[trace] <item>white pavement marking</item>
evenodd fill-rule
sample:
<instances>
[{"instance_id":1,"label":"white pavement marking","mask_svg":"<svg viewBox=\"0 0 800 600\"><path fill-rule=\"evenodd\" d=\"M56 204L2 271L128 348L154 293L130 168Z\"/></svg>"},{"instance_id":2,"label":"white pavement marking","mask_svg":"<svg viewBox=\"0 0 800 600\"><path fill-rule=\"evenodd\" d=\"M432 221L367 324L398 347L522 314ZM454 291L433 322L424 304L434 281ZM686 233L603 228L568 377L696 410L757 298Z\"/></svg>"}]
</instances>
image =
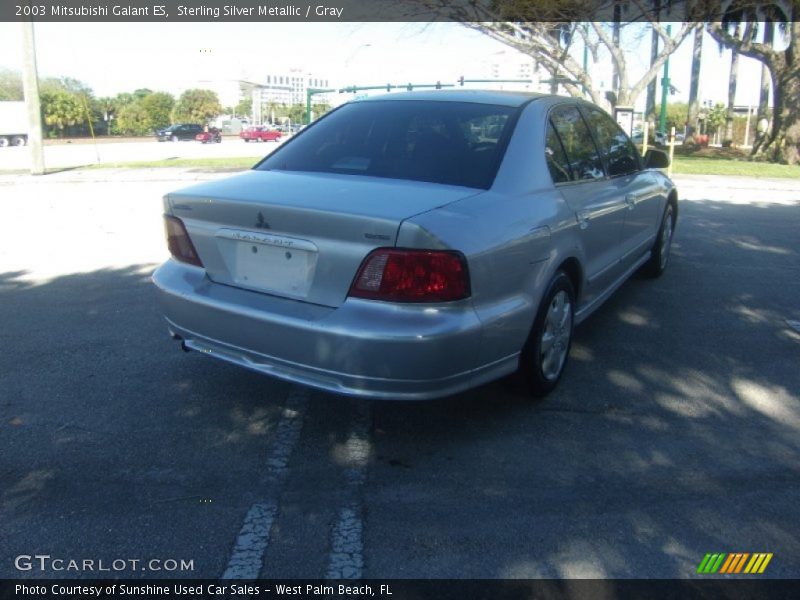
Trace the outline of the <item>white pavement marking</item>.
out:
<instances>
[{"instance_id":1,"label":"white pavement marking","mask_svg":"<svg viewBox=\"0 0 800 600\"><path fill-rule=\"evenodd\" d=\"M371 449L369 435L371 418L370 405L364 401L360 401L355 413L349 437L345 445L345 455L346 467L344 473L346 483L343 506L340 508L338 520L332 531L330 555L326 579L360 579L364 568L363 545L363 504L362 487L366 479L366 471Z\"/></svg>"},{"instance_id":2,"label":"white pavement marking","mask_svg":"<svg viewBox=\"0 0 800 600\"><path fill-rule=\"evenodd\" d=\"M225 579L254 579L258 578L263 562L264 555L269 544L271 528L278 512L277 501L288 470L288 462L300 434L308 398L307 390L298 388L291 392L286 402L276 429L275 438L270 449L264 481L268 485L270 498L253 505L248 512L236 541L227 567L221 578Z\"/></svg>"}]
</instances>

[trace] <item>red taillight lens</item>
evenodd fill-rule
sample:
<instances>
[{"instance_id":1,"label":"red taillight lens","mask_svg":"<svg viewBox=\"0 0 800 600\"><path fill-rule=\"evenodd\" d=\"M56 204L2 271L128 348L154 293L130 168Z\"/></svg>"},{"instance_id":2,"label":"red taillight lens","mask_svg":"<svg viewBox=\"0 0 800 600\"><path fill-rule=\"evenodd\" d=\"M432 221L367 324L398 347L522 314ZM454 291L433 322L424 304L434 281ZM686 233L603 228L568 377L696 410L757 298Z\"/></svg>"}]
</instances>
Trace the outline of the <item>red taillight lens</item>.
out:
<instances>
[{"instance_id":1,"label":"red taillight lens","mask_svg":"<svg viewBox=\"0 0 800 600\"><path fill-rule=\"evenodd\" d=\"M428 251L381 248L370 253L363 262L351 287L349 296L370 299L401 302L438 302L460 300L470 295L468 271L465 259L460 253L448 251Z\"/></svg>"},{"instance_id":2,"label":"red taillight lens","mask_svg":"<svg viewBox=\"0 0 800 600\"><path fill-rule=\"evenodd\" d=\"M166 215L164 215L165 231L168 248L173 257L179 261L201 267L204 267L190 239L183 223L180 219Z\"/></svg>"}]
</instances>

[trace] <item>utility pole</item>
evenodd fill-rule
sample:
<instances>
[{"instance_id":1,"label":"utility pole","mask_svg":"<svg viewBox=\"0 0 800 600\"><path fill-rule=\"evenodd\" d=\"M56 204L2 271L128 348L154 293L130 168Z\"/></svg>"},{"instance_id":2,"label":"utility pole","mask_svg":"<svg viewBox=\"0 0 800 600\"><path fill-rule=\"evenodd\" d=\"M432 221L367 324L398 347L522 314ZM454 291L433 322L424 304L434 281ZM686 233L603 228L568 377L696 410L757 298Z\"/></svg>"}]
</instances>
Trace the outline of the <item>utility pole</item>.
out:
<instances>
[{"instance_id":1,"label":"utility pole","mask_svg":"<svg viewBox=\"0 0 800 600\"><path fill-rule=\"evenodd\" d=\"M666 114L667 96L670 88L669 69L669 56L664 63L664 70L662 80L662 95L659 122L659 132L663 135L666 131ZM669 37L671 34L671 25L667 25L666 30Z\"/></svg>"},{"instance_id":2,"label":"utility pole","mask_svg":"<svg viewBox=\"0 0 800 600\"><path fill-rule=\"evenodd\" d=\"M37 67L36 60L34 30L32 21L22 22L23 34L23 88L28 118L28 142L31 158L31 175L43 175L45 171L42 142L42 129Z\"/></svg>"}]
</instances>

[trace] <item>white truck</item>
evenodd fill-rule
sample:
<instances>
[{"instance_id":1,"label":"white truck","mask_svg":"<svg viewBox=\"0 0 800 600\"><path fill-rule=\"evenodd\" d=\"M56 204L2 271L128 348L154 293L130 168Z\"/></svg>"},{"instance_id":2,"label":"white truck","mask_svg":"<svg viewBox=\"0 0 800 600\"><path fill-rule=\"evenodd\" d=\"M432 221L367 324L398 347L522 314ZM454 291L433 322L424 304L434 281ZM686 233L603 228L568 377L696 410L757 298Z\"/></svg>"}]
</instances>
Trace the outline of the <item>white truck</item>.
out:
<instances>
[{"instance_id":1,"label":"white truck","mask_svg":"<svg viewBox=\"0 0 800 600\"><path fill-rule=\"evenodd\" d=\"M17 146L23 146L27 144L27 115L24 101L0 101L0 147L6 147L10 145Z\"/></svg>"}]
</instances>

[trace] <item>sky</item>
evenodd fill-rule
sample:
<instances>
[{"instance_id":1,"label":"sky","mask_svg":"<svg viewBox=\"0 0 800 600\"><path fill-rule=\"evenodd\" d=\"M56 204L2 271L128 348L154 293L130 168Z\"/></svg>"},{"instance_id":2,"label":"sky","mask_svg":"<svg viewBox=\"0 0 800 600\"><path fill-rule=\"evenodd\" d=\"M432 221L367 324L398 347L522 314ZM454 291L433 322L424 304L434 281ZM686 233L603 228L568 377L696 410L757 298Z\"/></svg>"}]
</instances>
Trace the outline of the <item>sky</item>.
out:
<instances>
[{"instance_id":1,"label":"sky","mask_svg":"<svg viewBox=\"0 0 800 600\"><path fill-rule=\"evenodd\" d=\"M482 66L493 55L508 48L487 36L456 23L36 23L37 60L40 76L69 76L87 83L99 97L146 88L177 94L205 79L242 79L262 81L266 73L301 68L327 78L333 86L397 83L453 83L462 75L468 79L486 77ZM720 52L716 42L705 34L700 99L726 103L730 51ZM692 40L690 35L671 59L670 75L679 92L669 98L670 103L688 100ZM21 69L22 26L4 21L0 25L0 68ZM736 105L757 105L761 63L741 56ZM638 49L636 39L625 40L634 51L628 54L632 72L643 72L649 59L649 36L643 36ZM611 72L609 60L601 58L600 64L589 66L604 89L610 88ZM637 108L644 106L644 94L637 100Z\"/></svg>"}]
</instances>

